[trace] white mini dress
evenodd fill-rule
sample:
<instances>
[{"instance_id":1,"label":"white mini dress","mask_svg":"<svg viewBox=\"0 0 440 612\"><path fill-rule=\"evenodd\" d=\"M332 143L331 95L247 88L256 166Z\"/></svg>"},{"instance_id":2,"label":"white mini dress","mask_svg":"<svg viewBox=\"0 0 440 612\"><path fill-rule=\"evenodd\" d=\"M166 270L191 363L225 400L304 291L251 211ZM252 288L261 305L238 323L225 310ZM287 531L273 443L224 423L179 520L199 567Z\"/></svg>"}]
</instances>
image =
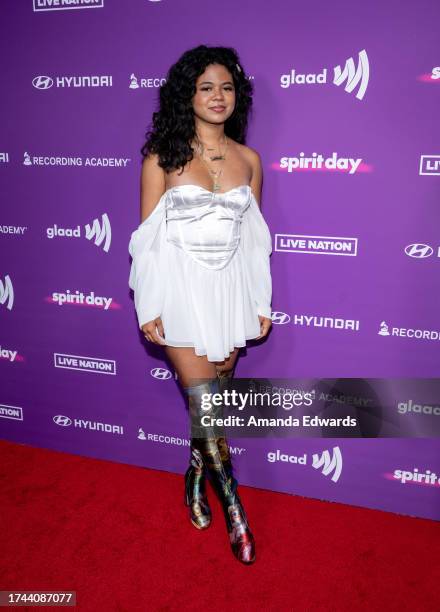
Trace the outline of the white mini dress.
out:
<instances>
[{"instance_id":1,"label":"white mini dress","mask_svg":"<svg viewBox=\"0 0 440 612\"><path fill-rule=\"evenodd\" d=\"M193 347L197 355L205 355L209 361L223 361L235 347L244 347L247 341L260 335L259 314L271 318L272 283L269 258L272 251L272 244L270 232L249 185L242 185L223 193L213 192L196 185L178 185L165 192L152 212L131 235L128 251L132 257L129 285L133 290L139 327L160 316L163 324L166 345Z\"/></svg>"}]
</instances>

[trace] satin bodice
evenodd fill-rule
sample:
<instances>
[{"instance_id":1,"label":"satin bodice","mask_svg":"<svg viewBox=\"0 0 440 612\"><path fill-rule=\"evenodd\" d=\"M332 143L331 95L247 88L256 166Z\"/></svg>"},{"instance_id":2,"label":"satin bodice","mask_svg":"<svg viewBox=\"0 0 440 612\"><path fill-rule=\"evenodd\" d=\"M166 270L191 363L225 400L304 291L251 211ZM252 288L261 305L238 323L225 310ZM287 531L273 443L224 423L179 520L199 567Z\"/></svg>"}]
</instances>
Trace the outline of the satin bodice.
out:
<instances>
[{"instance_id":1,"label":"satin bodice","mask_svg":"<svg viewBox=\"0 0 440 612\"><path fill-rule=\"evenodd\" d=\"M210 269L221 269L228 264L235 252L240 242L240 226L243 214L251 202L252 192L250 185L242 185L223 193L215 193L196 185L180 185L168 189L166 201L166 240L182 249L200 265Z\"/></svg>"}]
</instances>

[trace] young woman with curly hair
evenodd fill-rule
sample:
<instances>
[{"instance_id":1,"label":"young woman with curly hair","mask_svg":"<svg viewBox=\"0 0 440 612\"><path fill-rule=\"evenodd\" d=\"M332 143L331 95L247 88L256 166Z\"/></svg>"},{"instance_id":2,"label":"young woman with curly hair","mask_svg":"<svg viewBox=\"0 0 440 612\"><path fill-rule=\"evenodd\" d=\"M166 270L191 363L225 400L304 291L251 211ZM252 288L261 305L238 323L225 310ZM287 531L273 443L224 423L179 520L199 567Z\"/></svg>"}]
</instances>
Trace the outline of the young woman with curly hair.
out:
<instances>
[{"instance_id":1,"label":"young woman with curly hair","mask_svg":"<svg viewBox=\"0 0 440 612\"><path fill-rule=\"evenodd\" d=\"M185 474L185 498L192 524L199 529L206 529L212 520L206 492L205 479L207 474L222 504L232 550L237 559L247 564L255 561L255 542L237 489L227 439L217 430L201 426L202 415L221 416L220 408L202 409L203 393L222 393L232 376L239 350L249 340L266 336L271 326L271 307L272 287L269 258L272 251L270 232L259 208L262 180L262 169L259 153L244 144L249 112L252 104L252 85L246 76L234 49L201 45L184 53L169 70L166 81L160 88L160 109L153 113L152 128L146 133L141 174L141 224L132 234L129 246L132 262L129 284L133 290L139 326L148 341L163 345L188 400L191 423L191 449L189 466Z\"/></svg>"}]
</instances>

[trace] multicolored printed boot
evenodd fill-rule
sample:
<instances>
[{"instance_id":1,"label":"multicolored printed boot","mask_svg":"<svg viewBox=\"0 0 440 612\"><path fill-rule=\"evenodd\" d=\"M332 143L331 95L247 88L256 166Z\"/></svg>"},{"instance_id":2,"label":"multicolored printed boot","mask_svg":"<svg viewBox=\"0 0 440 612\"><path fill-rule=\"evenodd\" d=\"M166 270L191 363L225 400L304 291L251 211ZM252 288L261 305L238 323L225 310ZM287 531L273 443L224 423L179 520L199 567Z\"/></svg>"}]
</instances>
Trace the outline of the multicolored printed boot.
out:
<instances>
[{"instance_id":1,"label":"multicolored printed boot","mask_svg":"<svg viewBox=\"0 0 440 612\"><path fill-rule=\"evenodd\" d=\"M219 419L222 413L221 406L212 406L207 409L202 407L202 397L204 393L215 393L220 391L218 376L217 378L208 382L186 388L189 399L192 435L192 443L199 450L211 481L222 505L229 536L232 551L236 558L243 563L248 564L253 563L255 559L255 541L249 526L243 506L237 491L238 481L233 477L229 449L225 437L216 435L219 428L206 427L200 426L200 418L205 414Z\"/></svg>"},{"instance_id":2,"label":"multicolored printed boot","mask_svg":"<svg viewBox=\"0 0 440 612\"><path fill-rule=\"evenodd\" d=\"M199 450L191 444L191 456L190 465L187 470L184 477L185 481L185 503L189 508L189 514L192 524L199 529L207 529L211 523L211 512L206 494L206 486L203 459Z\"/></svg>"}]
</instances>

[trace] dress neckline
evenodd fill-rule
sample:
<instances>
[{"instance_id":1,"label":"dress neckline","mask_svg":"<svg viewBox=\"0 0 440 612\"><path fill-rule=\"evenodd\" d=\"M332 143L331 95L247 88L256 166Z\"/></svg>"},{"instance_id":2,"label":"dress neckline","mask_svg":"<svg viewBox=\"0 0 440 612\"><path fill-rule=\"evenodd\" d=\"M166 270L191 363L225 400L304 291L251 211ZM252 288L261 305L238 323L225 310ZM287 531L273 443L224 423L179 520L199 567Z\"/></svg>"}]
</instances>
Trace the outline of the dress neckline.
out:
<instances>
[{"instance_id":1,"label":"dress neckline","mask_svg":"<svg viewBox=\"0 0 440 612\"><path fill-rule=\"evenodd\" d=\"M193 187L198 188L212 195L212 196L217 195L225 195L245 187L251 190L251 186L246 184L239 185L235 187L224 192L214 192L199 185L193 184L182 184L178 185L168 188L164 193L164 195L170 191L184 187Z\"/></svg>"}]
</instances>

